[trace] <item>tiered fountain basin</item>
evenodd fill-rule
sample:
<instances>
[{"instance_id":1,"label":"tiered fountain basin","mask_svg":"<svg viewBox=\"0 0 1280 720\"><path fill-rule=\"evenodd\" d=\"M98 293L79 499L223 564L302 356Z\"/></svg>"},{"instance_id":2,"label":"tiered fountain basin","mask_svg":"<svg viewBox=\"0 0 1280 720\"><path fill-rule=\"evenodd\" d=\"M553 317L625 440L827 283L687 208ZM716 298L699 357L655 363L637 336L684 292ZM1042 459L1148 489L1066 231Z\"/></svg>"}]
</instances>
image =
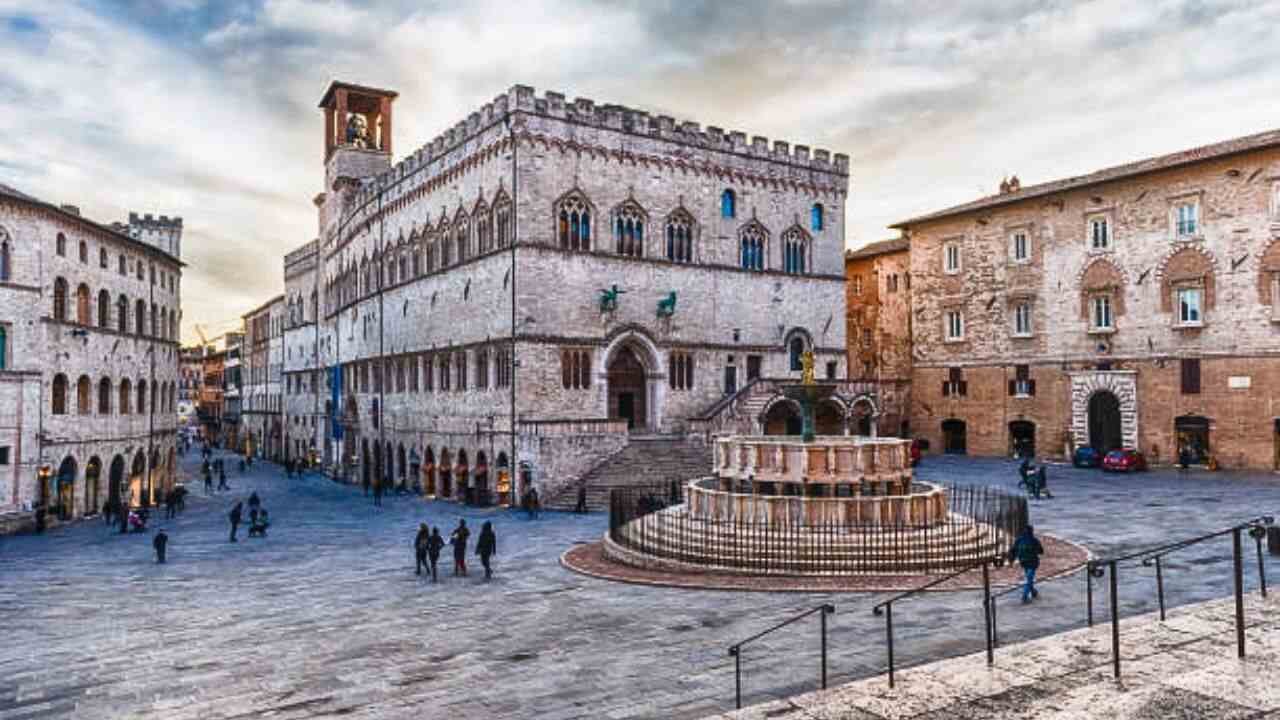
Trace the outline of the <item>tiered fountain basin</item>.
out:
<instances>
[{"instance_id":1,"label":"tiered fountain basin","mask_svg":"<svg viewBox=\"0 0 1280 720\"><path fill-rule=\"evenodd\" d=\"M909 440L894 438L872 438L852 436L819 436L812 442L804 442L791 437L769 436L733 436L718 439L715 444L713 473L722 480L723 489L746 488L757 494L797 494L812 497L835 497L857 495L908 495L913 491Z\"/></svg>"},{"instance_id":2,"label":"tiered fountain basin","mask_svg":"<svg viewBox=\"0 0 1280 720\"><path fill-rule=\"evenodd\" d=\"M691 481L686 488L686 511L692 518L715 521L760 524L772 527L838 526L858 526L862 528L889 527L908 527L920 528L943 522L948 518L948 500L945 488L928 483L908 483L905 494L861 494L814 496L761 494L742 487L740 491L724 488L727 481L722 478L709 477ZM862 485L840 485L833 488L863 489Z\"/></svg>"}]
</instances>

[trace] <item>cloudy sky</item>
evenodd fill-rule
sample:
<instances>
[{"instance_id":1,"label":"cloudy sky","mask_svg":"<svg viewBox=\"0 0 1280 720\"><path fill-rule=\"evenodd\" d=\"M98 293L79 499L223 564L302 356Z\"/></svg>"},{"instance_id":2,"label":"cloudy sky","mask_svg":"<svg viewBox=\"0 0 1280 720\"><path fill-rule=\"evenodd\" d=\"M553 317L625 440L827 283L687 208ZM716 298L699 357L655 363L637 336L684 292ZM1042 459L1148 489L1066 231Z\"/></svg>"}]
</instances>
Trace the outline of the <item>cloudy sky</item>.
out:
<instances>
[{"instance_id":1,"label":"cloudy sky","mask_svg":"<svg viewBox=\"0 0 1280 720\"><path fill-rule=\"evenodd\" d=\"M322 189L321 117L315 105L332 78L399 90L394 144L402 153L415 148L516 82L628 106L849 154L852 172L847 243L851 248L887 236L887 223L994 192L1002 176L1015 173L1028 184L1280 126L1280 2L1154 0L1080 3L1022 0L991 2L672 1L484 0L462 3L430 1L152 0L97 2L0 1L0 181L52 202L74 203L98 221L122 220L129 210L180 215L185 221L184 338L198 321L216 332L282 288L281 254L315 236L313 196Z\"/></svg>"}]
</instances>

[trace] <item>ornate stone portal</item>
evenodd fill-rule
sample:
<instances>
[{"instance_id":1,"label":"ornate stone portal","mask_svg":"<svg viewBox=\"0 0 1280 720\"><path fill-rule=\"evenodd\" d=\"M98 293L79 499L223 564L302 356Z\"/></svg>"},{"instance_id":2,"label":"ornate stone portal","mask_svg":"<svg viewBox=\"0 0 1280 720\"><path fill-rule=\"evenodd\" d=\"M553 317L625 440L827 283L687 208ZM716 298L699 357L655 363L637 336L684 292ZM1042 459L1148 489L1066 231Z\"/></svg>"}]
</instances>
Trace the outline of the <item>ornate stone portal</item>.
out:
<instances>
[{"instance_id":1,"label":"ornate stone portal","mask_svg":"<svg viewBox=\"0 0 1280 720\"><path fill-rule=\"evenodd\" d=\"M1137 371L1107 370L1071 372L1071 405L1072 409L1071 426L1072 436L1075 448L1091 445L1089 403L1097 393L1106 392L1115 396L1119 404L1121 442L1124 447L1138 448L1138 424Z\"/></svg>"}]
</instances>

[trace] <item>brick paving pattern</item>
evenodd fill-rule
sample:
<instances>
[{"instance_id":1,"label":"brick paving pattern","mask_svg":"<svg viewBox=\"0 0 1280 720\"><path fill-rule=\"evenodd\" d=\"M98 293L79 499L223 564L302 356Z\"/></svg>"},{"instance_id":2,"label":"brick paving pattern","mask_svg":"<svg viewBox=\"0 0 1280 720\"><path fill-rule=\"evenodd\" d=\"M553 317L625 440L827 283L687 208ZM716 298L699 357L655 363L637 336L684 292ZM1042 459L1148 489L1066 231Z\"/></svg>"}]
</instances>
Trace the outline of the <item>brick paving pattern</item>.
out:
<instances>
[{"instance_id":1,"label":"brick paving pattern","mask_svg":"<svg viewBox=\"0 0 1280 720\"><path fill-rule=\"evenodd\" d=\"M0 651L0 718L225 718L250 716L384 718L686 718L722 712L732 707L733 673L726 647L801 609L832 600L830 673L833 684L876 674L884 667L883 624L868 611L878 595L733 592L646 587L586 578L561 567L559 557L573 543L597 541L608 525L605 515L546 514L533 523L507 510L481 510L391 496L379 510L359 490L318 478L286 481L277 467L258 465L247 479L229 475L237 499L256 487L273 516L270 538L226 543L226 515L232 497L203 498L199 486L184 517L163 524L171 535L168 566L153 564L149 536L119 536L99 523L85 522L42 536L0 537L0 620L7 633ZM1191 534L1280 507L1280 485L1272 476L1157 472L1127 478L1055 467L1050 476L1057 500L1032 503L1036 527L1104 554ZM981 612L974 592L933 594L895 607L898 661L905 666L981 650ZM414 577L411 539L419 521L451 528L461 516L476 531L486 518L495 524L500 552L495 581L447 576L435 587ZM768 637L744 650L745 701L754 702L815 689L818 666L816 624ZM1078 574L1045 585L1038 603L1022 608L1014 599L1001 607L1001 637L1006 644L1083 625L1083 582ZM1173 605L1225 595L1231 545L1226 541L1192 550L1166 565L1165 582ZM922 480L1014 484L1014 465L994 460L928 458L917 474ZM1135 568L1120 577L1123 614L1154 609L1153 577Z\"/></svg>"}]
</instances>

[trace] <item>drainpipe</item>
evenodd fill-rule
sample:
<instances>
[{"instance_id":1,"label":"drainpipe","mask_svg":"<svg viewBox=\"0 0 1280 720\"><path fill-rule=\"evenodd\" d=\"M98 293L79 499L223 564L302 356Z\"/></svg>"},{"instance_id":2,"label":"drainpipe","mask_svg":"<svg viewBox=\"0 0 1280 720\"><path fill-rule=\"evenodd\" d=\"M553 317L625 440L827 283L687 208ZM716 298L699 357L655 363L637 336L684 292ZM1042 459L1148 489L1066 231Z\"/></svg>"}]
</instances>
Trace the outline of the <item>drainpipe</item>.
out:
<instances>
[{"instance_id":1,"label":"drainpipe","mask_svg":"<svg viewBox=\"0 0 1280 720\"><path fill-rule=\"evenodd\" d=\"M510 249L511 251L510 281L511 293L511 340L509 369L510 407L510 444L511 450L508 462L509 483L509 504L518 506L519 498L517 493L519 465L517 453L516 375L517 363L516 357L517 327L517 272L516 249L518 234L518 219L519 215L517 175L518 161L518 142L511 124L511 114L509 110L503 119L512 143L511 187L512 201Z\"/></svg>"}]
</instances>

